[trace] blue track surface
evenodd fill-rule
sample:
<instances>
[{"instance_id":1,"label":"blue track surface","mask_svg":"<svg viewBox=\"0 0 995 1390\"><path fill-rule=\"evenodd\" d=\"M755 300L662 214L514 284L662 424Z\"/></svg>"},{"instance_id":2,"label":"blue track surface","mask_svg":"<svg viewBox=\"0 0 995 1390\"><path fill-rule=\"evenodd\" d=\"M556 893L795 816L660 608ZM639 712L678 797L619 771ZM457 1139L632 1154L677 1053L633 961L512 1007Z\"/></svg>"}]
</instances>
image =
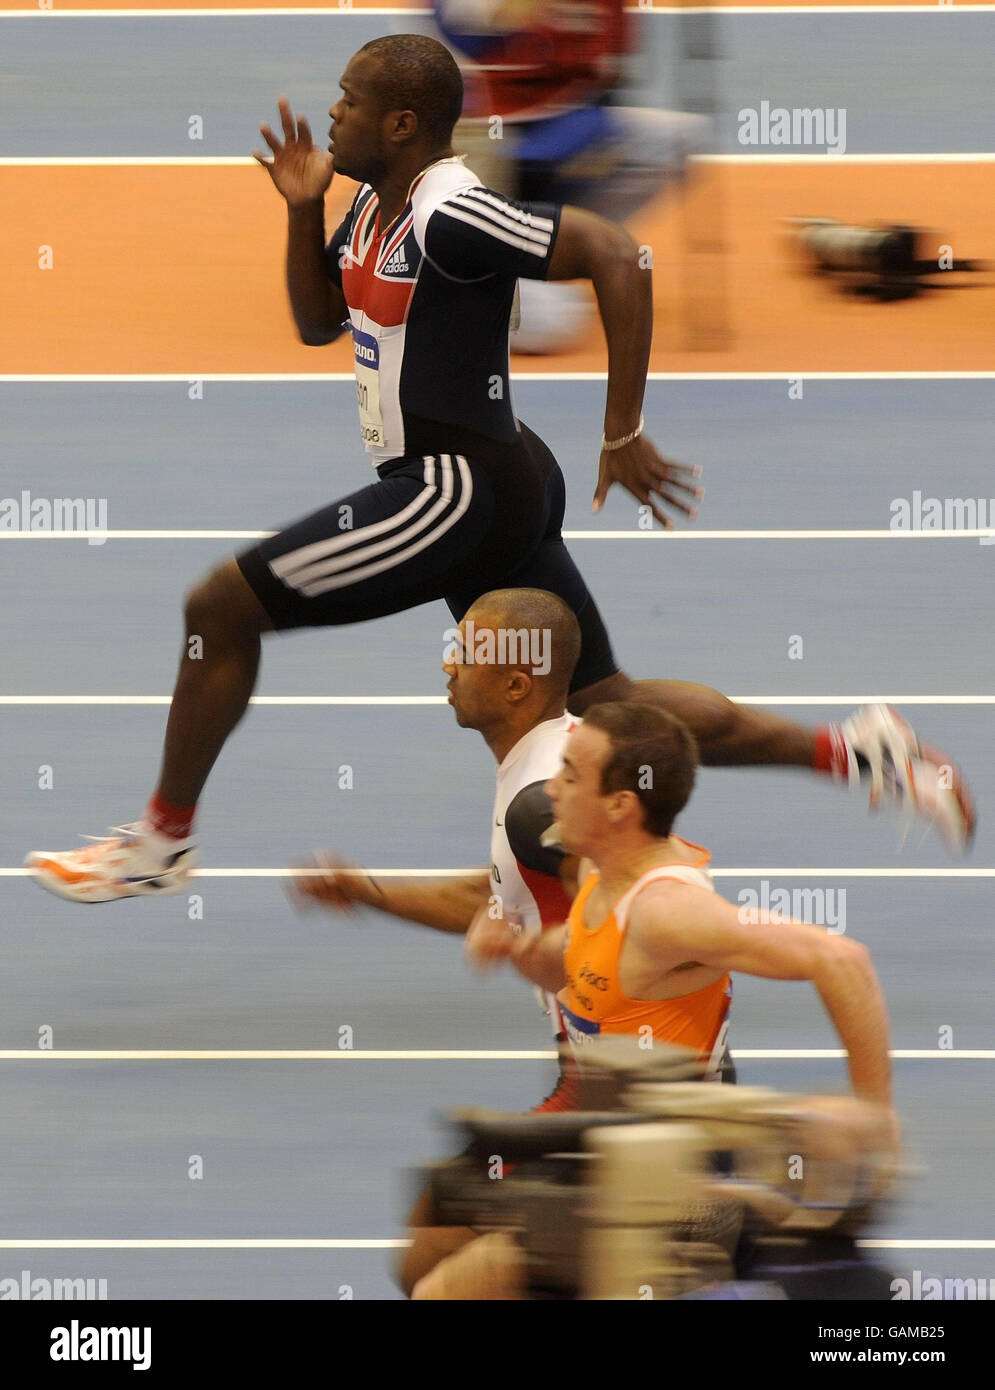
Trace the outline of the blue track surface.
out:
<instances>
[{"instance_id":1,"label":"blue track surface","mask_svg":"<svg viewBox=\"0 0 995 1390\"><path fill-rule=\"evenodd\" d=\"M3 95L0 155L244 155L259 143L258 123L275 119L275 99L284 90L320 136L342 72L351 53L379 33L422 31L428 22L420 17L377 18L358 12L345 16L64 20L4 19ZM716 24L721 99L714 146L721 153L749 153L739 141L739 111L768 100L772 107L846 109L846 153L989 151L995 126L995 97L990 79L990 55L995 45L995 14L940 7L937 13L816 15L720 15ZM640 105L674 106L682 39L677 16L640 17L643 46L628 95ZM195 114L203 120L203 139L190 141L188 120ZM778 154L778 146L754 152Z\"/></svg>"},{"instance_id":2,"label":"blue track surface","mask_svg":"<svg viewBox=\"0 0 995 1390\"><path fill-rule=\"evenodd\" d=\"M11 1171L1 1223L11 1235L397 1238L398 1170L446 1146L433 1114L458 1101L523 1107L545 1090L550 1064L485 1062L6 1064L0 1069ZM82 910L39 894L25 878L0 881L7 906L3 976L15 983L0 1023L0 1047L31 1048L47 1023L57 1048L333 1049L345 1024L359 1049L545 1048L548 1035L528 993L511 980L469 977L456 942L366 916L357 923L293 914L279 880L204 878L202 922L188 920L186 898ZM985 605L992 550L971 541L693 541L662 538L573 542L630 670L702 679L739 695L985 693L995 689ZM110 528L270 528L366 478L359 450L331 445L351 432L348 383L209 384L199 404L179 384L3 387L13 493L106 496ZM651 385L648 414L675 454L705 465L709 491L701 522L713 528L888 528L891 500L916 486L933 495L985 496L987 382L810 382L803 402L789 402L784 382L662 382ZM381 867L468 867L485 861L491 765L481 740L457 729L446 706L306 708L255 707L222 758L203 807L206 866L278 868L319 843ZM184 588L231 547L224 541L6 541L0 550L5 694L167 694L174 674ZM989 1010L976 985L989 963L990 880L805 878L776 880L776 886L845 890L848 932L872 946L892 1010L895 1047L933 1048L946 1025L957 1049L991 1047ZM8 706L0 861L15 867L25 850L136 815L155 771L164 708ZM716 865L745 871L719 885L734 902L764 868L947 865L939 843L916 836L899 859L893 820L869 821L859 800L800 773L705 771L682 829L713 847ZM928 1175L882 1226L883 1235L940 1239L986 1235L994 1224L988 1170L987 1062L899 1062L902 1103ZM351 1282L358 1296L390 1297L389 1251L271 1253L99 1252L58 1267L108 1277L119 1294L290 1296ZM260 694L439 694L445 609L439 604L400 619L267 641ZM568 476L571 529L635 529L632 508L619 496L595 523L587 510L600 385L520 381L517 408L554 443ZM832 1033L811 990L743 981L736 990L734 1042L741 1048L833 1047ZM990 707L925 707L909 713L967 767L983 809L995 796ZM841 1063L745 1062L742 1079L790 1087L843 1082ZM808 722L839 716L839 706L783 708ZM984 819L972 865L994 863ZM188 1154L205 1155L203 1186L185 1177ZM969 1253L949 1270L984 1274L982 1255ZM337 790L337 769L354 768L354 790ZM804 660L788 660L788 638L804 637ZM41 765L54 768L54 789L36 789Z\"/></svg>"}]
</instances>

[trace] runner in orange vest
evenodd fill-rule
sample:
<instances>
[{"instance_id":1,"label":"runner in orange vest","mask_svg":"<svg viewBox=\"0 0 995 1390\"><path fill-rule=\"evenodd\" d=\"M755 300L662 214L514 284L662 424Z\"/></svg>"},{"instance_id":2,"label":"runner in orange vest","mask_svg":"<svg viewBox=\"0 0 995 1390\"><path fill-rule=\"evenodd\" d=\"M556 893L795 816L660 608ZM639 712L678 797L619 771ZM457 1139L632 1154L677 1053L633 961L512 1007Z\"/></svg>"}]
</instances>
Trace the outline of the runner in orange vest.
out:
<instances>
[{"instance_id":1,"label":"runner in orange vest","mask_svg":"<svg viewBox=\"0 0 995 1390\"><path fill-rule=\"evenodd\" d=\"M852 940L809 925L733 906L715 893L707 873L708 852L672 834L673 823L691 795L696 765L696 745L688 729L665 712L625 702L593 706L568 736L561 771L545 786L556 817L552 831L565 852L580 857L579 890L563 927L525 933L481 910L466 936L469 959L486 969L507 959L528 980L556 993L560 1011L581 1066L584 1049L600 1033L632 1034L653 1044L679 1044L697 1049L713 1077L723 1054L733 971L778 980L809 980L816 988L846 1052L854 1097L869 1104L854 1117L854 1134L861 1132L870 1109L889 1148L898 1152L898 1123L892 1106L888 1016L867 948ZM499 1251L468 1246L440 1263L415 1286L414 1299L515 1298L516 1265L506 1240ZM841 1126L850 1118L844 1108L837 1111Z\"/></svg>"},{"instance_id":2,"label":"runner in orange vest","mask_svg":"<svg viewBox=\"0 0 995 1390\"><path fill-rule=\"evenodd\" d=\"M858 1097L891 1107L887 1012L867 949L852 939L809 925L732 905L714 892L705 869L708 853L672 834L673 822L691 795L697 753L691 732L666 712L626 702L591 707L567 739L561 771L545 786L556 816L553 831L566 851L580 857L579 891L564 926L541 933L517 933L511 924L479 912L466 940L469 957L485 967L507 958L526 978L556 992L573 1045L580 1050L598 1033L630 1033L697 1048L708 1063L722 1036L731 971L780 980L809 980L814 984L848 1055L851 1084Z\"/></svg>"}]
</instances>

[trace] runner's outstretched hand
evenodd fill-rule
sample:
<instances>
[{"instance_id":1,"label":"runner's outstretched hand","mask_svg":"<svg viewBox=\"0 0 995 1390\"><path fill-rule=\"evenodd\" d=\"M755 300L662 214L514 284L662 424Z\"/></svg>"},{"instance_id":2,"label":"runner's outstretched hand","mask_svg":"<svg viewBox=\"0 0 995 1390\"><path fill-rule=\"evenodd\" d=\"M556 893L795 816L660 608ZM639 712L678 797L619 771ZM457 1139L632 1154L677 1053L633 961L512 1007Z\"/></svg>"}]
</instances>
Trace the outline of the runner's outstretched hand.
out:
<instances>
[{"instance_id":1,"label":"runner's outstretched hand","mask_svg":"<svg viewBox=\"0 0 995 1390\"><path fill-rule=\"evenodd\" d=\"M612 485L619 482L641 505L649 505L657 521L667 529L672 529L673 523L654 501L654 495L665 505L674 509L694 520L697 515L697 503L705 491L692 480L700 477L700 468L671 462L663 458L645 435L641 435L628 444L616 450L603 450L600 457L598 483L595 491L592 510L599 512Z\"/></svg>"},{"instance_id":2,"label":"runner's outstretched hand","mask_svg":"<svg viewBox=\"0 0 995 1390\"><path fill-rule=\"evenodd\" d=\"M276 188L291 206L302 206L322 199L334 176L334 159L332 154L314 144L308 121L302 116L294 117L287 97L280 97L278 104L284 138L282 145L268 124L260 126L260 133L274 155L271 160L258 150L252 152L253 156L268 172Z\"/></svg>"}]
</instances>

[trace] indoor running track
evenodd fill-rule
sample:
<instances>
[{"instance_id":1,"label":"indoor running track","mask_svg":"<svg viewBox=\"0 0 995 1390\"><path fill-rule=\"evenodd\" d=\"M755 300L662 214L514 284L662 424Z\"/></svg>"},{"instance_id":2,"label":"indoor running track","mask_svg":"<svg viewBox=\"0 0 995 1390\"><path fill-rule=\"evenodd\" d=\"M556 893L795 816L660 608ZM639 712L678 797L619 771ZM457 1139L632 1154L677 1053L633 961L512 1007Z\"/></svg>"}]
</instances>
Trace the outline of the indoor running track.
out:
<instances>
[{"instance_id":1,"label":"indoor running track","mask_svg":"<svg viewBox=\"0 0 995 1390\"><path fill-rule=\"evenodd\" d=\"M160 175L130 166L97 169L99 221L84 224L64 281L39 286L3 260L15 289L0 378L3 496L106 498L106 543L0 533L3 758L0 765L4 1007L0 1016L0 1275L107 1278L110 1298L387 1298L411 1168L449 1148L439 1115L464 1102L522 1109L546 1092L553 1071L545 1022L512 977L471 977L456 941L365 914L351 920L294 913L284 893L287 862L320 844L383 870L467 869L486 860L493 770L481 740L453 724L439 670L448 615L441 605L366 627L269 639L257 704L221 759L203 807L202 920L191 920L187 897L83 909L40 894L19 869L23 854L138 815L155 774L186 589L218 559L363 479L345 361L296 348L280 300L278 210L266 204L273 244L262 272L248 243L234 265L253 294L233 295L218 353L203 306L219 288L209 275L183 303L168 350L130 298L114 299L111 210L132 216L129 180ZM861 699L887 697L966 768L982 811L977 845L963 862L915 831L900 854L895 820L868 818L864 800L799 773L706 771L680 829L712 847L721 890L821 887L845 904L847 932L870 945L891 1006L898 1098L918 1173L870 1235L895 1273L984 1277L992 1271L990 949L995 661L989 634L992 548L967 535L909 537L889 532L896 503L914 494L986 499L991 489L991 348L962 327L982 320L971 296L884 309L838 305L806 283L777 280L761 291L773 306L792 298L800 336L740 333L738 359L669 356L656 367L721 375L653 379L645 410L654 438L672 456L703 465L708 490L699 522L674 536L641 533L627 497L590 516L603 383L566 374L599 365L596 348L515 383L518 412L552 444L568 476L570 540L631 672L697 679L811 722L842 716ZM854 149L984 155L983 89L965 66L994 17L981 5L974 15L791 13L776 74L803 101L807 72L832 91L825 36L864 25L845 99L867 116ZM80 107L100 117L81 146L74 114L81 96L60 77L65 35L104 35L110 80L159 18L4 19L7 133L0 179L14 196L14 253L32 245L38 216L78 196L77 171L47 171L42 158L172 155L122 90ZM737 983L732 1033L743 1082L801 1089L845 1082L831 1031L809 987L741 981ZM864 178L862 198L885 186L966 189L956 164L801 167L806 179ZM765 14L729 16L730 110L765 76ZM914 106L890 69L895 101L885 100L859 62L892 35L894 54L932 54ZM186 112L181 40L170 40L148 92ZM732 234L740 290L775 272L741 250L771 240L760 224ZM281 18L185 18L212 46L259 23L280 34ZM771 188L782 170L729 166L752 213L751 187ZM166 302L158 259L117 264ZM251 81L267 101L286 81L256 59ZM242 119L206 155L242 155ZM195 236L181 256L218 264L218 247ZM41 68L36 27L66 25ZM347 53L353 26L400 20L345 16L335 41ZM265 335L243 336L237 314L257 318L262 294ZM824 378L850 362L870 375ZM49 195L25 203L20 178ZM347 763L354 789L337 789Z\"/></svg>"}]
</instances>

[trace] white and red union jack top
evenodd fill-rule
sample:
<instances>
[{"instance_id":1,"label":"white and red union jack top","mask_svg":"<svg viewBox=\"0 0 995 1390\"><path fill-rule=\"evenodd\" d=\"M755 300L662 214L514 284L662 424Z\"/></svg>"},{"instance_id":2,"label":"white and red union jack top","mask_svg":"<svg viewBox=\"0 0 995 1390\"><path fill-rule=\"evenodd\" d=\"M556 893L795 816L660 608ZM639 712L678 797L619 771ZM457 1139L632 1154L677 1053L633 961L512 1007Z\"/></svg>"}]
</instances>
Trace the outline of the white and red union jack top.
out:
<instances>
[{"instance_id":1,"label":"white and red union jack top","mask_svg":"<svg viewBox=\"0 0 995 1390\"><path fill-rule=\"evenodd\" d=\"M350 211L325 248L328 274L345 295L354 347L357 396L362 436L374 466L405 455L405 422L407 416L458 426L509 444L518 436L509 385L509 319L517 278L546 279L559 224L558 205L516 202L483 186L456 156L431 165L412 184L404 210L386 230L380 227L378 194L367 184L359 189Z\"/></svg>"},{"instance_id":2,"label":"white and red union jack top","mask_svg":"<svg viewBox=\"0 0 995 1390\"><path fill-rule=\"evenodd\" d=\"M570 712L532 727L512 748L498 767L491 845L490 895L500 897L504 918L527 929L543 929L565 923L572 901L561 883L559 873L564 851L542 845L542 834L553 824L553 807L543 788L561 769L568 734L578 721ZM536 990L553 1022L553 1033L563 1031L555 995Z\"/></svg>"}]
</instances>

